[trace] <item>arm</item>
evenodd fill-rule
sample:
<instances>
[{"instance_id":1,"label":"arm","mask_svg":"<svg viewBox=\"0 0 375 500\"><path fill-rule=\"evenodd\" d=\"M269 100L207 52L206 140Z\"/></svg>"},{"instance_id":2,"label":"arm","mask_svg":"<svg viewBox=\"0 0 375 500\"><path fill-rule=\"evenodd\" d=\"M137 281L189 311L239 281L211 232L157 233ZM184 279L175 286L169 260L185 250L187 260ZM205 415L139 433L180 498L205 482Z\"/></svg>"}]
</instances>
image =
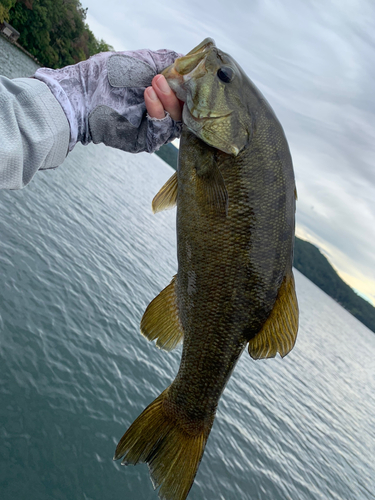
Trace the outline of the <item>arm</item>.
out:
<instances>
[{"instance_id":1,"label":"arm","mask_svg":"<svg viewBox=\"0 0 375 500\"><path fill-rule=\"evenodd\" d=\"M46 85L39 81L28 78L22 78L11 80L0 76L0 188L11 189L19 189L28 184L38 169L52 168L61 164L64 160L68 151L70 129L67 118L58 102L51 93Z\"/></svg>"},{"instance_id":2,"label":"arm","mask_svg":"<svg viewBox=\"0 0 375 500\"><path fill-rule=\"evenodd\" d=\"M79 64L56 70L41 68L36 73L34 79L0 80L0 188L18 189L24 187L39 169L54 168L62 163L66 155L79 141L84 144L102 142L110 146L134 153L142 151L152 152L179 135L181 114L178 100L170 89L162 85L166 82L159 72L174 61L178 54L170 51L156 51L142 50L134 52L98 54Z\"/></svg>"}]
</instances>

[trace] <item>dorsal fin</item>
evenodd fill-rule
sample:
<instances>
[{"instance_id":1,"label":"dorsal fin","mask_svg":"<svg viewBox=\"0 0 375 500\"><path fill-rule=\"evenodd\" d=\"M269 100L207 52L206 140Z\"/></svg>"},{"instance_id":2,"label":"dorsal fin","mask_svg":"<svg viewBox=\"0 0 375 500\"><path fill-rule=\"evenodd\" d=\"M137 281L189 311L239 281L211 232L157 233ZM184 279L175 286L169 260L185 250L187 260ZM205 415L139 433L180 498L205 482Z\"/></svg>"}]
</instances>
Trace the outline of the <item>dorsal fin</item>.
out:
<instances>
[{"instance_id":1,"label":"dorsal fin","mask_svg":"<svg viewBox=\"0 0 375 500\"><path fill-rule=\"evenodd\" d=\"M156 346L167 351L173 350L183 340L183 331L178 312L176 290L178 277L174 276L170 284L159 293L148 306L142 318L140 327L142 335L151 341L157 339Z\"/></svg>"},{"instance_id":2,"label":"dorsal fin","mask_svg":"<svg viewBox=\"0 0 375 500\"><path fill-rule=\"evenodd\" d=\"M176 205L177 199L177 190L178 186L177 177L177 172L175 172L170 178L163 186L155 196L152 202L152 206L153 214L164 210L172 209Z\"/></svg>"},{"instance_id":3,"label":"dorsal fin","mask_svg":"<svg viewBox=\"0 0 375 500\"><path fill-rule=\"evenodd\" d=\"M254 338L249 341L248 348L250 356L254 359L259 359L275 357L278 351L282 358L289 353L294 346L296 339L298 328L298 306L294 282L293 273L285 277L280 287L274 307L261 330Z\"/></svg>"}]
</instances>

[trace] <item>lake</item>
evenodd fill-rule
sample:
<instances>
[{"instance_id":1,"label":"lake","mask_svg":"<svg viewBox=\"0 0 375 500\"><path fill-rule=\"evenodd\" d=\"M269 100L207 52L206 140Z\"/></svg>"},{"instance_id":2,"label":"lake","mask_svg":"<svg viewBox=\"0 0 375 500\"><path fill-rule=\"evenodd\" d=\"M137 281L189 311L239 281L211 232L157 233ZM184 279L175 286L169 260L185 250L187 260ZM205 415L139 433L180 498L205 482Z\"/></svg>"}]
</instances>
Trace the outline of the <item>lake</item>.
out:
<instances>
[{"instance_id":1,"label":"lake","mask_svg":"<svg viewBox=\"0 0 375 500\"><path fill-rule=\"evenodd\" d=\"M146 306L176 272L175 210L152 215L151 198L174 171L155 155L131 155L99 145L77 146L58 170L40 172L24 191L0 191L0 499L56 500L121 498L128 500L156 499L145 465L125 468L112 460L116 444L133 420L172 380L178 369L181 348L171 353L161 352L139 334L139 323ZM254 362L245 351L224 393L199 471L188 499L192 500L311 500L322 499L353 500L374 500L375 482L375 335L302 275L295 271L300 311L300 329L295 349L286 357ZM0 73L11 76L12 63L5 67L4 56L18 58L1 38Z\"/></svg>"}]
</instances>

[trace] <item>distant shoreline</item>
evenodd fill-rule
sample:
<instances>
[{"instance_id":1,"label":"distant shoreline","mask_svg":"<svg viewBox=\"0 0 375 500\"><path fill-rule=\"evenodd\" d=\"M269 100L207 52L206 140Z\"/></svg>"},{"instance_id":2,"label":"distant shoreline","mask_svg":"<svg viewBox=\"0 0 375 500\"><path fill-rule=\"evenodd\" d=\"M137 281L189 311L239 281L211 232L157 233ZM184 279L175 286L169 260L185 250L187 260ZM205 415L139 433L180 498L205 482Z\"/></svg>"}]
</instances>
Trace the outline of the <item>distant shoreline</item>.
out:
<instances>
[{"instance_id":1,"label":"distant shoreline","mask_svg":"<svg viewBox=\"0 0 375 500\"><path fill-rule=\"evenodd\" d=\"M311 243L296 237L295 239L294 258L293 266L297 269L305 276L356 318L369 329L375 333L375 307L369 302L361 297L347 284L342 280L328 260L320 251L316 246ZM175 170L177 169L178 151L173 144L170 143L163 146L155 153Z\"/></svg>"},{"instance_id":2,"label":"distant shoreline","mask_svg":"<svg viewBox=\"0 0 375 500\"><path fill-rule=\"evenodd\" d=\"M294 262L294 266L303 274L366 326L375 333L375 307L357 294L354 290L341 279L324 255L320 252L318 248L306 241L296 238ZM173 144L169 143L162 147L156 154L174 169L177 170L177 163L178 151ZM0 33L2 39L18 49L34 64L40 66L40 62L26 50L17 42L12 41L4 35ZM34 73L31 67L30 75ZM21 76L30 76L23 73ZM25 56L19 55L20 59ZM4 76L12 76L5 74Z\"/></svg>"}]
</instances>

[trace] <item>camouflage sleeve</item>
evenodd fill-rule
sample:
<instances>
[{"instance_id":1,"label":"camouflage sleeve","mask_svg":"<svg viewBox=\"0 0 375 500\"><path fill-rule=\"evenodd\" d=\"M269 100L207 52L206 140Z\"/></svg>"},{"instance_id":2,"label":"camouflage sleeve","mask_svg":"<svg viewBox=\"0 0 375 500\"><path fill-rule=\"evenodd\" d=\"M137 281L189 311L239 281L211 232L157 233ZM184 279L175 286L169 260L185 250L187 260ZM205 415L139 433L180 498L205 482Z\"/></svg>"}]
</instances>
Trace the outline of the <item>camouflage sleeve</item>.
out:
<instances>
[{"instance_id":1,"label":"camouflage sleeve","mask_svg":"<svg viewBox=\"0 0 375 500\"><path fill-rule=\"evenodd\" d=\"M19 189L27 185L38 170L57 167L63 162L68 152L69 137L70 131L67 119L60 105L45 84L37 80L28 78L21 78L10 80L5 77L0 76L0 189Z\"/></svg>"},{"instance_id":2,"label":"camouflage sleeve","mask_svg":"<svg viewBox=\"0 0 375 500\"><path fill-rule=\"evenodd\" d=\"M163 119L158 120L148 117L144 100L144 89L151 85L152 78L172 63L180 54L166 50L152 51L144 49L136 51L100 53L83 62L57 70L39 68L34 77L47 84L61 105L68 119L71 131L69 149L71 151L77 142L84 144L102 142L106 145L134 153L143 151L152 152L180 135L181 122L174 122L167 112Z\"/></svg>"}]
</instances>

